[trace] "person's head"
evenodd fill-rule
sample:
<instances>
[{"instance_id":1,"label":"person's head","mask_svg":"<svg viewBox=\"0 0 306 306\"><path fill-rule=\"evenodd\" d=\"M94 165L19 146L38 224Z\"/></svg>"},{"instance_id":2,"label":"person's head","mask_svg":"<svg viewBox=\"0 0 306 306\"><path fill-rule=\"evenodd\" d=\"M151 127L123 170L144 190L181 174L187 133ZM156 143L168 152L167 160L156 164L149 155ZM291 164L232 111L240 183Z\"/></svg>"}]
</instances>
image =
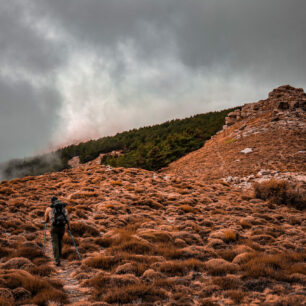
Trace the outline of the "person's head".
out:
<instances>
[{"instance_id":1,"label":"person's head","mask_svg":"<svg viewBox=\"0 0 306 306\"><path fill-rule=\"evenodd\" d=\"M54 195L51 199L51 203L54 204L56 200L57 202L58 198L55 196Z\"/></svg>"}]
</instances>

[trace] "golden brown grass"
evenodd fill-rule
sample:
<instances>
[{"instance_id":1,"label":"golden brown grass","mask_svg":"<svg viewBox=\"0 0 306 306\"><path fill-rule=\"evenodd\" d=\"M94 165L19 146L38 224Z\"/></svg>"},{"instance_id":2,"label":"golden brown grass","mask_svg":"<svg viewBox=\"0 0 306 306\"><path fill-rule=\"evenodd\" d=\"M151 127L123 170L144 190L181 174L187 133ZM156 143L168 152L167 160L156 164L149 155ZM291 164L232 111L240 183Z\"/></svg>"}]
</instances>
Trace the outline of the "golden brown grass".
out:
<instances>
[{"instance_id":1,"label":"golden brown grass","mask_svg":"<svg viewBox=\"0 0 306 306\"><path fill-rule=\"evenodd\" d=\"M123 286L110 288L110 289L106 291L104 298L105 301L109 303L115 303L124 304L131 303L136 300L140 299L144 302L149 302L151 303L157 300L162 300L166 298L166 294L161 290L153 287L155 286L142 283L138 284Z\"/></svg>"},{"instance_id":2,"label":"golden brown grass","mask_svg":"<svg viewBox=\"0 0 306 306\"><path fill-rule=\"evenodd\" d=\"M109 238L100 237L95 239L95 244L96 244L102 247L107 248L112 244L112 240Z\"/></svg>"},{"instance_id":3,"label":"golden brown grass","mask_svg":"<svg viewBox=\"0 0 306 306\"><path fill-rule=\"evenodd\" d=\"M182 254L182 251L171 243L156 243L158 244L154 244L153 253L155 255L163 256L164 257L167 259L177 259L181 258Z\"/></svg>"},{"instance_id":4,"label":"golden brown grass","mask_svg":"<svg viewBox=\"0 0 306 306\"><path fill-rule=\"evenodd\" d=\"M279 280L285 280L289 277L291 273L295 273L295 271L305 271L305 265L302 269L305 258L305 254L294 252L285 252L274 254L269 254L261 252L255 252L250 254L249 258L242 264L242 268L244 271L246 276L254 278L264 277L268 277L273 278Z\"/></svg>"},{"instance_id":5,"label":"golden brown grass","mask_svg":"<svg viewBox=\"0 0 306 306\"><path fill-rule=\"evenodd\" d=\"M15 193L16 192L12 189L7 187L3 187L1 188L0 189L0 194L7 196L9 196Z\"/></svg>"},{"instance_id":6,"label":"golden brown grass","mask_svg":"<svg viewBox=\"0 0 306 306\"><path fill-rule=\"evenodd\" d=\"M255 183L254 185L255 195L256 197L264 200L268 200L273 203L280 204L291 205L299 209L306 209L306 195L305 190L298 186L294 186L291 182L291 185L288 181L272 179L272 180L261 182L263 183Z\"/></svg>"},{"instance_id":7,"label":"golden brown grass","mask_svg":"<svg viewBox=\"0 0 306 306\"><path fill-rule=\"evenodd\" d=\"M199 212L199 210L189 205L180 205L182 206L177 207L181 210L186 213L191 213L195 214Z\"/></svg>"},{"instance_id":8,"label":"golden brown grass","mask_svg":"<svg viewBox=\"0 0 306 306\"><path fill-rule=\"evenodd\" d=\"M132 238L126 241L123 241L109 248L108 251L111 254L119 254L122 252L126 252L136 254L150 254L151 252L152 246L148 243L141 240L134 238Z\"/></svg>"},{"instance_id":9,"label":"golden brown grass","mask_svg":"<svg viewBox=\"0 0 306 306\"><path fill-rule=\"evenodd\" d=\"M99 232L97 228L93 225L90 225L80 221L76 221L78 222L71 222L70 225L71 231L73 235L80 236L85 236L83 235L92 236L99 236Z\"/></svg>"},{"instance_id":10,"label":"golden brown grass","mask_svg":"<svg viewBox=\"0 0 306 306\"><path fill-rule=\"evenodd\" d=\"M247 229L252 227L252 224L246 220L243 219L239 221L239 224L245 229Z\"/></svg>"},{"instance_id":11,"label":"golden brown grass","mask_svg":"<svg viewBox=\"0 0 306 306\"><path fill-rule=\"evenodd\" d=\"M141 234L141 237L149 241L150 242L154 243L161 242L168 242L172 241L172 238L170 234L166 232L162 231L149 231Z\"/></svg>"},{"instance_id":12,"label":"golden brown grass","mask_svg":"<svg viewBox=\"0 0 306 306\"><path fill-rule=\"evenodd\" d=\"M3 306L12 306L13 303L11 302L13 301L3 296L0 296L0 305Z\"/></svg>"},{"instance_id":13,"label":"golden brown grass","mask_svg":"<svg viewBox=\"0 0 306 306\"><path fill-rule=\"evenodd\" d=\"M182 260L178 260L168 261L161 263L159 268L160 272L173 276L174 275L185 275L189 272L192 271L202 271L205 269L205 265L201 261L191 258L193 259Z\"/></svg>"},{"instance_id":14,"label":"golden brown grass","mask_svg":"<svg viewBox=\"0 0 306 306\"><path fill-rule=\"evenodd\" d=\"M75 248L71 246L64 245L62 249L62 256L64 259L73 260L78 259L78 258ZM79 252L82 253L82 251L83 250L79 249Z\"/></svg>"},{"instance_id":15,"label":"golden brown grass","mask_svg":"<svg viewBox=\"0 0 306 306\"><path fill-rule=\"evenodd\" d=\"M230 262L234 259L237 254L231 249L219 249L221 250L217 250L217 254L223 258L224 259Z\"/></svg>"},{"instance_id":16,"label":"golden brown grass","mask_svg":"<svg viewBox=\"0 0 306 306\"><path fill-rule=\"evenodd\" d=\"M32 267L28 270L31 274L42 276L50 276L50 275L54 270L55 272L54 268L53 268L47 264L45 264L41 265Z\"/></svg>"},{"instance_id":17,"label":"golden brown grass","mask_svg":"<svg viewBox=\"0 0 306 306\"><path fill-rule=\"evenodd\" d=\"M99 194L95 192L80 192L73 194L71 197L71 199L87 199L93 197L98 197Z\"/></svg>"},{"instance_id":18,"label":"golden brown grass","mask_svg":"<svg viewBox=\"0 0 306 306\"><path fill-rule=\"evenodd\" d=\"M223 241L229 243L229 242L233 242L237 240L237 236L236 232L235 232L231 230L226 230L224 233L223 237Z\"/></svg>"},{"instance_id":19,"label":"golden brown grass","mask_svg":"<svg viewBox=\"0 0 306 306\"><path fill-rule=\"evenodd\" d=\"M32 304L45 305L50 299L64 303L67 299L66 294L60 290L55 288L53 284L47 280L40 278L41 277L31 275L30 273L22 270L13 270L9 271L0 271L0 287L5 288L13 289L18 287L22 287L31 292L32 298L23 302L26 304Z\"/></svg>"},{"instance_id":20,"label":"golden brown grass","mask_svg":"<svg viewBox=\"0 0 306 306\"><path fill-rule=\"evenodd\" d=\"M58 304L62 305L67 302L67 295L63 292L57 289L50 287L52 288L45 288L39 292L28 302L31 302L33 304L42 305L46 305L46 302L50 301L60 303Z\"/></svg>"},{"instance_id":21,"label":"golden brown grass","mask_svg":"<svg viewBox=\"0 0 306 306\"><path fill-rule=\"evenodd\" d=\"M14 250L16 251L12 253L11 257L24 257L29 259L32 260L38 257L41 257L42 255L42 253L40 249L27 246L26 247L22 246Z\"/></svg>"},{"instance_id":22,"label":"golden brown grass","mask_svg":"<svg viewBox=\"0 0 306 306\"><path fill-rule=\"evenodd\" d=\"M111 181L110 184L114 186L121 186L124 184L119 180L113 180L115 181Z\"/></svg>"},{"instance_id":23,"label":"golden brown grass","mask_svg":"<svg viewBox=\"0 0 306 306\"><path fill-rule=\"evenodd\" d=\"M237 272L238 269L239 271L239 267L236 265L232 264L228 262L223 262L225 261L217 259L215 260L211 260L206 263L205 263L207 271L210 275L217 276L221 276L231 273Z\"/></svg>"},{"instance_id":24,"label":"golden brown grass","mask_svg":"<svg viewBox=\"0 0 306 306\"><path fill-rule=\"evenodd\" d=\"M241 285L241 281L238 279L231 277L214 277L212 281L213 283L219 286L224 290L238 289Z\"/></svg>"},{"instance_id":25,"label":"golden brown grass","mask_svg":"<svg viewBox=\"0 0 306 306\"><path fill-rule=\"evenodd\" d=\"M237 304L238 304L242 301L244 296L245 296L245 293L240 289L236 290L229 290L225 292L225 295L229 297Z\"/></svg>"},{"instance_id":26,"label":"golden brown grass","mask_svg":"<svg viewBox=\"0 0 306 306\"><path fill-rule=\"evenodd\" d=\"M122 260L120 257L121 256L107 256L102 254L97 256L89 258L84 261L84 264L90 267L101 269L109 271L114 267L118 265Z\"/></svg>"}]
</instances>

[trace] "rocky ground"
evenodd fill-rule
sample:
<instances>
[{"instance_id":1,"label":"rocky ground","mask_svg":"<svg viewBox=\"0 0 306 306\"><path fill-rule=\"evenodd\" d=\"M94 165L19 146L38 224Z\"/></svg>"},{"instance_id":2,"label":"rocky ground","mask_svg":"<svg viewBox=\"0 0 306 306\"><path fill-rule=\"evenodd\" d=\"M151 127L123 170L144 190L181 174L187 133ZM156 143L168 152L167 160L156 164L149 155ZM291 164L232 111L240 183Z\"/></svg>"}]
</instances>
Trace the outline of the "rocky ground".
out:
<instances>
[{"instance_id":1,"label":"rocky ground","mask_svg":"<svg viewBox=\"0 0 306 306\"><path fill-rule=\"evenodd\" d=\"M239 121L226 128L201 149L191 154L159 173L136 169L112 168L93 162L60 172L2 182L0 186L0 204L1 208L0 225L0 305L58 305L62 304L81 305L133 304L148 305L305 305L306 297L306 239L305 235L306 225L305 210L299 210L286 205L280 205L256 198L251 185L241 187L235 179L254 175L254 179L271 175L289 173L296 176L300 181L305 172L302 153L302 136L295 127L286 133L277 125L284 138L280 143L274 132L267 132L271 139L268 150L260 135L252 133L237 138L237 128L244 123ZM65 234L62 267L56 267L53 262L49 235L47 235L46 254L42 256L44 226L41 222L44 212L54 194L66 203L71 219L71 228L82 257L79 262L69 235ZM253 118L240 132L263 128L257 119ZM246 148L252 148L251 153L240 153ZM255 160L256 153L263 157L263 161ZM296 144L285 153L285 146ZM209 171L218 168L210 178ZM279 155L274 151L274 146L279 148ZM254 166L246 166L254 160ZM253 183L249 177L247 183ZM258 173L262 169L267 172Z\"/></svg>"}]
</instances>

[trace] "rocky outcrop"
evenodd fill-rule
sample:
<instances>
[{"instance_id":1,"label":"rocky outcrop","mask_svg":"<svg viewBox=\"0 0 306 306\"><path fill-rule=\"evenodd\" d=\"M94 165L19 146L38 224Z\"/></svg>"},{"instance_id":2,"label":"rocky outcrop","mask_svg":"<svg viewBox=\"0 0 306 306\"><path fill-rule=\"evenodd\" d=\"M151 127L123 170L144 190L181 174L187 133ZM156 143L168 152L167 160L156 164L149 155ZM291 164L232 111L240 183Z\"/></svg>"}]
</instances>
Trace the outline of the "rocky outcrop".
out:
<instances>
[{"instance_id":1,"label":"rocky outcrop","mask_svg":"<svg viewBox=\"0 0 306 306\"><path fill-rule=\"evenodd\" d=\"M289 85L284 85L275 89L269 93L269 97L265 100L261 100L257 102L253 103L245 104L241 109L237 109L227 115L225 122L225 128L230 126L243 119L252 118L268 113L272 111L274 115L280 114L284 111L288 111L298 113L306 111L306 95L302 88L295 88Z\"/></svg>"}]
</instances>

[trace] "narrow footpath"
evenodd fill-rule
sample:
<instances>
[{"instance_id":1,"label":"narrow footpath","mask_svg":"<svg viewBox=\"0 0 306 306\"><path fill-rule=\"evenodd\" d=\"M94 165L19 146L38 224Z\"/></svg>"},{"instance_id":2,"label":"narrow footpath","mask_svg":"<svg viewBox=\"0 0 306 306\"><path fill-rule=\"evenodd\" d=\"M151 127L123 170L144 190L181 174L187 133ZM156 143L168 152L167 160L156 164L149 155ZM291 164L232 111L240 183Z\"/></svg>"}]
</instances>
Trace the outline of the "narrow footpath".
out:
<instances>
[{"instance_id":1,"label":"narrow footpath","mask_svg":"<svg viewBox=\"0 0 306 306\"><path fill-rule=\"evenodd\" d=\"M88 301L89 293L87 288L82 288L79 283L77 279L76 279L71 276L77 267L77 265L71 263L67 260L61 259L61 266L56 266L54 262L53 255L52 245L51 240L51 236L49 231L47 231L46 242L46 256L50 258L52 263L52 267L56 270L56 274L52 277L59 280L64 284L64 289L68 296L69 302L67 305L83 306L90 305Z\"/></svg>"}]
</instances>

